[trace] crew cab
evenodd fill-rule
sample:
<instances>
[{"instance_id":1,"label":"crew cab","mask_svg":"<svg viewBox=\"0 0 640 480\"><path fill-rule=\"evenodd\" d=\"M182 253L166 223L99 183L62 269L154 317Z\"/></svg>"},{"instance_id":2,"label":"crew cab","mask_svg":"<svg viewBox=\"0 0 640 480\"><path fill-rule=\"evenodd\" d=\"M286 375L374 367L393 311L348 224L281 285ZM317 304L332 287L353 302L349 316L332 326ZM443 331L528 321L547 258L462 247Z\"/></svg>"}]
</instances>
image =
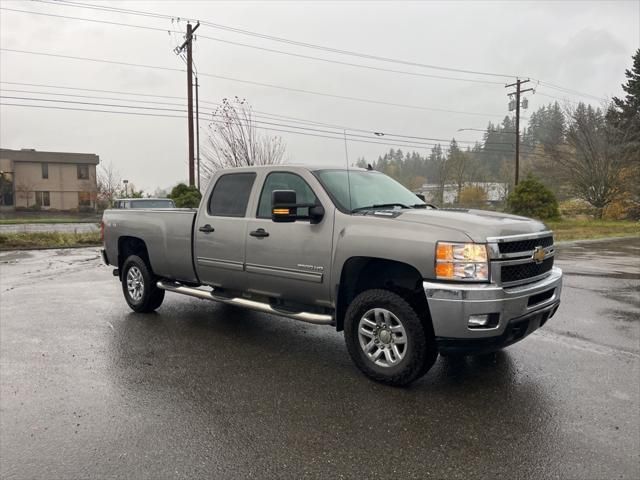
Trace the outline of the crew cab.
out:
<instances>
[{"instance_id":1,"label":"crew cab","mask_svg":"<svg viewBox=\"0 0 640 480\"><path fill-rule=\"evenodd\" d=\"M559 308L563 272L554 266L555 251L552 233L543 223L527 218L481 210L435 209L388 176L374 170L281 165L220 170L211 179L198 209L107 209L103 216L104 262L115 267L112 273L120 279L126 303L136 312L152 312L160 307L167 291L230 304L320 325L329 325L344 333L348 352L361 371L374 380L393 385L406 385L420 377L434 364L438 354L463 355L493 351L515 343L545 324Z\"/></svg>"}]
</instances>

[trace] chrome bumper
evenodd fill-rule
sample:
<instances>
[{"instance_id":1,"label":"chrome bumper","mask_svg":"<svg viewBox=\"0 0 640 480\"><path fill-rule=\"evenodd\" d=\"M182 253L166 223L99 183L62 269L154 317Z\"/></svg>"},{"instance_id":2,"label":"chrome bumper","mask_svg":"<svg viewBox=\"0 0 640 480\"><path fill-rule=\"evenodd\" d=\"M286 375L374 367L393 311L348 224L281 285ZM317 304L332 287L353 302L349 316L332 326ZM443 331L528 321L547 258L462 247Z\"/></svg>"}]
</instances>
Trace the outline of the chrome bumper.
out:
<instances>
[{"instance_id":1,"label":"chrome bumper","mask_svg":"<svg viewBox=\"0 0 640 480\"><path fill-rule=\"evenodd\" d=\"M554 314L559 304L562 285L562 271L558 268L554 267L546 278L531 284L507 288L490 284L449 284L438 282L422 282L430 310L435 336L452 341L457 339L464 340L507 338L509 324L514 322L532 320L526 334L531 333ZM493 314L498 316L498 324L490 328L468 328L469 315ZM537 301L535 296L544 293L542 301Z\"/></svg>"}]
</instances>

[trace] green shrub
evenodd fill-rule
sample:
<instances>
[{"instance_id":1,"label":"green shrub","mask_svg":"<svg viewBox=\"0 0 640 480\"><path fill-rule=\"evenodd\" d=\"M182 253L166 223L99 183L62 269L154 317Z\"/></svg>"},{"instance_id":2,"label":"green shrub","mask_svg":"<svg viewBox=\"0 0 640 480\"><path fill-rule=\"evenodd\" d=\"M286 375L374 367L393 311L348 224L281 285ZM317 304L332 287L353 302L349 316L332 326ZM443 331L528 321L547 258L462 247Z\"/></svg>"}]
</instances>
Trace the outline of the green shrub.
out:
<instances>
[{"instance_id":1,"label":"green shrub","mask_svg":"<svg viewBox=\"0 0 640 480\"><path fill-rule=\"evenodd\" d=\"M521 181L507 199L508 207L510 212L519 215L540 219L555 219L559 218L558 202L554 194L538 180L530 174L525 180Z\"/></svg>"},{"instance_id":2,"label":"green shrub","mask_svg":"<svg viewBox=\"0 0 640 480\"><path fill-rule=\"evenodd\" d=\"M195 208L199 207L200 201L202 196L199 190L194 186L188 186L183 183L180 183L174 187L168 197L174 200L177 208Z\"/></svg>"}]
</instances>

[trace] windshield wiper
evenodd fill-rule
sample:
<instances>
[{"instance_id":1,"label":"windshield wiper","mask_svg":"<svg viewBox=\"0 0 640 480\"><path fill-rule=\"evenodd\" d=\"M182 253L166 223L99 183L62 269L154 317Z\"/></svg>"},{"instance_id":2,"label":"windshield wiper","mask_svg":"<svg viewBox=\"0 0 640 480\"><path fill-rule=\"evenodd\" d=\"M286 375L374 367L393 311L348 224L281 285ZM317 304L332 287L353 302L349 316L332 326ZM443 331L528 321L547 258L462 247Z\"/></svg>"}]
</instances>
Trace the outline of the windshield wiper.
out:
<instances>
[{"instance_id":1,"label":"windshield wiper","mask_svg":"<svg viewBox=\"0 0 640 480\"><path fill-rule=\"evenodd\" d=\"M413 208L418 209L427 209L425 208L437 209L437 207L435 205L427 203L422 203L420 204L416 204L412 205Z\"/></svg>"},{"instance_id":2,"label":"windshield wiper","mask_svg":"<svg viewBox=\"0 0 640 480\"><path fill-rule=\"evenodd\" d=\"M408 209L413 208L411 207L401 203L387 203L385 204L378 204L352 209L352 213L365 210L369 210L378 208L397 207Z\"/></svg>"}]
</instances>

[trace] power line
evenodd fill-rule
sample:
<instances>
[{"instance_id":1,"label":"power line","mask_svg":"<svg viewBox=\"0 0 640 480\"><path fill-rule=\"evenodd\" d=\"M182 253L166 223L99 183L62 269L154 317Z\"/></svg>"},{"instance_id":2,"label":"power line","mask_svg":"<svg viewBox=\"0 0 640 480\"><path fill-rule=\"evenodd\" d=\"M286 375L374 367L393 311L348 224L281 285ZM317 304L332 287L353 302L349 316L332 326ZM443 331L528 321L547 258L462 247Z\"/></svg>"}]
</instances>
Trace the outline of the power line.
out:
<instances>
[{"instance_id":1,"label":"power line","mask_svg":"<svg viewBox=\"0 0 640 480\"><path fill-rule=\"evenodd\" d=\"M62 110L89 112L118 114L127 115L136 115L154 117L184 119L187 115L175 115L133 112L127 111L127 112L112 110L94 109L71 107L64 107L49 105L23 104L13 103L7 103L3 102L0 105L5 106L12 106ZM299 135L343 141L343 137L338 137L327 135L323 135L297 131L292 131L267 127L254 126L258 129L279 132L295 134ZM393 146L408 148L425 149L425 145L418 145L389 142L381 142L373 140L366 140L355 138L350 140L355 142L378 145ZM214 123L221 123L205 118L200 119Z\"/></svg>"},{"instance_id":2,"label":"power line","mask_svg":"<svg viewBox=\"0 0 640 480\"><path fill-rule=\"evenodd\" d=\"M379 130L350 127L339 125L316 122L300 119L290 120L295 117L288 117L270 113L264 113L258 112L254 116L254 112L252 109L252 116L268 120L288 121L305 125L317 125L335 129L372 134L379 136L396 137L400 139L417 140L427 140L439 142L449 142L450 139L383 132ZM79 98L125 101L185 107L184 103L162 102L156 102L145 100L138 100L109 97L63 93L53 93L47 92L16 89L0 89L3 92L11 92ZM145 107L139 107L135 105L120 105L86 102L77 102L27 97L15 97L11 96L6 98L26 100L41 100L49 102L74 103L98 106L124 107L127 108L140 108L150 110L184 112L185 110ZM513 145L513 142L488 142L494 145ZM477 141L467 140L458 140L458 143L475 144ZM0 82L3 83L15 84L19 82ZM286 126L293 128L290 124ZM270 123L262 120L263 123ZM272 124L282 126L282 124Z\"/></svg>"},{"instance_id":3,"label":"power line","mask_svg":"<svg viewBox=\"0 0 640 480\"><path fill-rule=\"evenodd\" d=\"M437 70L502 78L514 78L518 75L463 69L423 63L345 50L288 39L219 24L205 20L189 19L190 20L197 21L212 28L228 31L239 34L251 36L272 41L335 53L380 61ZM121 7L110 7L90 5L79 2L60 1L52 2L41 0L37 0L43 3L106 11L134 15L168 19L179 18L179 16L171 15L159 14L152 12L120 8Z\"/></svg>"},{"instance_id":4,"label":"power line","mask_svg":"<svg viewBox=\"0 0 640 480\"><path fill-rule=\"evenodd\" d=\"M34 108L59 110L129 115L151 117L184 119L187 115L173 115L165 113L155 113L128 111L109 110L90 108L66 107L51 105L44 105L17 103L11 103L1 102L0 106L12 106ZM404 148L411 148L419 150L427 149L441 144L422 143L418 142L409 143L405 141L393 139L389 141L378 141L375 139L366 139L364 136L347 133L349 140L354 142L377 145L390 146L394 146ZM326 132L329 134L313 133L306 131L301 131L289 130L282 128L275 128L272 126L259 126L267 124L264 122L252 122L257 124L252 127L262 130L321 138L343 141L343 134L336 132ZM471 152L475 154L481 153L483 154L494 153L506 154L514 152L509 150L495 150L483 148L480 152ZM200 116L201 120L209 122L211 124L222 124L222 120L213 120L205 116ZM530 153L529 155L538 156L548 158L546 155L538 153ZM289 128L301 128L299 127L283 125ZM445 147L442 152L447 152Z\"/></svg>"},{"instance_id":5,"label":"power line","mask_svg":"<svg viewBox=\"0 0 640 480\"><path fill-rule=\"evenodd\" d=\"M307 94L357 102L426 111L436 111L438 112L487 117L504 115L496 113L462 111L432 107L403 104L372 99L341 95L296 88L223 76L207 73L200 72L199 76L203 76L252 85ZM165 71L183 72L186 70L178 68L119 61L76 56L24 50L4 48L0 48L1 51L68 59L125 66L164 70Z\"/></svg>"},{"instance_id":6,"label":"power line","mask_svg":"<svg viewBox=\"0 0 640 480\"><path fill-rule=\"evenodd\" d=\"M569 88L564 87L547 82L541 80L533 79L531 80L536 80L539 84L547 87L553 89L576 96L590 98L601 101L606 101L606 98L593 95L582 92Z\"/></svg>"},{"instance_id":7,"label":"power line","mask_svg":"<svg viewBox=\"0 0 640 480\"><path fill-rule=\"evenodd\" d=\"M503 82L470 78L457 77L429 74L377 67L369 65L359 64L290 52L254 45L203 35L198 35L197 39L204 39L247 48L295 57L365 69L427 78L477 83L493 85L503 85ZM10 8L4 7L0 7L1 10L45 16L57 18L91 22L126 27L135 28L172 33L182 33L180 31L127 23L61 15Z\"/></svg>"},{"instance_id":8,"label":"power line","mask_svg":"<svg viewBox=\"0 0 640 480\"><path fill-rule=\"evenodd\" d=\"M407 65L424 68L479 75L510 79L517 78L519 75L454 68L416 62L340 49L289 39L224 25L204 20L198 20L204 25L217 29L291 45L345 55L392 63ZM33 0L41 3L96 10L100 11L148 17L160 19L180 19L180 16L162 14L146 11L128 9L117 7L100 6L64 0L58 0L54 2L49 0ZM580 96L592 98L598 100L605 100L604 98L571 89L530 77L533 80L553 88Z\"/></svg>"},{"instance_id":9,"label":"power line","mask_svg":"<svg viewBox=\"0 0 640 480\"><path fill-rule=\"evenodd\" d=\"M79 101L22 97L0 95L0 98L5 98L11 100L22 100L81 105L122 108L128 108L148 110L159 111L186 113L186 110L171 109L165 108L137 106L118 104L111 104ZM273 129L270 127L281 127L326 134L336 134L337 132L308 127L304 127L279 123L257 120L251 122L260 125L267 125L266 129ZM368 138L370 137L358 134L354 134L348 133L349 137L358 138ZM432 146L436 144L432 143L413 141L415 145L425 145ZM408 141L400 139L390 139L395 142L408 142ZM211 118L205 115L202 119L211 121ZM212 115L211 117L222 117L219 115Z\"/></svg>"}]
</instances>

